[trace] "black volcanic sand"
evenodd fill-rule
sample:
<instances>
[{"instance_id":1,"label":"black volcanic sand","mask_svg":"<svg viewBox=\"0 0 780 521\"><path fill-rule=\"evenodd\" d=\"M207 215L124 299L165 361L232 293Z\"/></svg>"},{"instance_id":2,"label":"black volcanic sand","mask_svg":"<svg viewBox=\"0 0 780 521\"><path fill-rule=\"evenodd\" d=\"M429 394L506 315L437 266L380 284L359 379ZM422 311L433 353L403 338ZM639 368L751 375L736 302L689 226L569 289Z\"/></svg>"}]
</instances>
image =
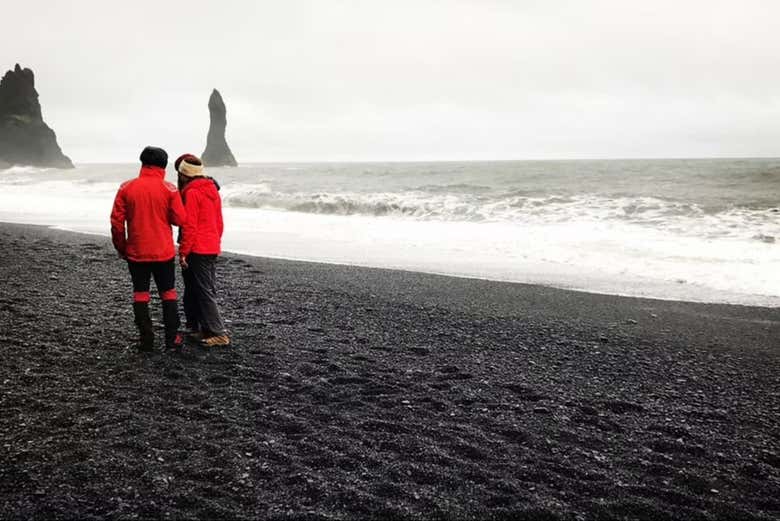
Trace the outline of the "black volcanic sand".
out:
<instances>
[{"instance_id":1,"label":"black volcanic sand","mask_svg":"<svg viewBox=\"0 0 780 521\"><path fill-rule=\"evenodd\" d=\"M510 284L402 272L230 256L220 260L221 302L236 346L208 351L191 345L179 353L135 353L129 275L105 238L4 224L0 228L0 336L2 355L0 366L0 519L183 519L636 519L767 520L780 518L780 310L622 298ZM159 301L152 303L158 321Z\"/></svg>"}]
</instances>

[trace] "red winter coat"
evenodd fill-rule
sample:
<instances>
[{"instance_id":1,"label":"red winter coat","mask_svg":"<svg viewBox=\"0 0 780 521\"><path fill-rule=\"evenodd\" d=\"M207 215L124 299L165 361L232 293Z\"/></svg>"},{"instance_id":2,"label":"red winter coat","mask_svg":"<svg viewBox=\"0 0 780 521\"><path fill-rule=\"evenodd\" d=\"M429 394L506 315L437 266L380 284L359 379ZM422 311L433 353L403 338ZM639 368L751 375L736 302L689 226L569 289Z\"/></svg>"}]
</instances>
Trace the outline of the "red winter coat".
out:
<instances>
[{"instance_id":1,"label":"red winter coat","mask_svg":"<svg viewBox=\"0 0 780 521\"><path fill-rule=\"evenodd\" d=\"M191 253L207 255L217 255L221 253L221 239L223 231L223 224L221 199L214 181L210 178L200 177L189 182L182 190L182 194L187 215L186 221L182 228L182 234L179 249L179 255L185 257Z\"/></svg>"},{"instance_id":2,"label":"red winter coat","mask_svg":"<svg viewBox=\"0 0 780 521\"><path fill-rule=\"evenodd\" d=\"M165 169L154 166L143 165L139 177L123 183L118 190L111 214L111 231L113 244L118 252L129 260L137 262L153 262L166 261L176 257L172 234L171 225L182 226L187 216L176 187L164 180Z\"/></svg>"}]
</instances>

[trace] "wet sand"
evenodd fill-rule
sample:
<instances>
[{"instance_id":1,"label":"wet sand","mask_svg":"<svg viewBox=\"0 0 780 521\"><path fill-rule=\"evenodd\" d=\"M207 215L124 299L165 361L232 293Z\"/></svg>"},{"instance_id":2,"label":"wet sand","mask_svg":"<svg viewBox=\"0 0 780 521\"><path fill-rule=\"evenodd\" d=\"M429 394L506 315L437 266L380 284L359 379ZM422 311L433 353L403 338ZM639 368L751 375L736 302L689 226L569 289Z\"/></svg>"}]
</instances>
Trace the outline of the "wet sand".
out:
<instances>
[{"instance_id":1,"label":"wet sand","mask_svg":"<svg viewBox=\"0 0 780 521\"><path fill-rule=\"evenodd\" d=\"M129 275L106 238L56 231L39 227L4 224L0 226L0 383L0 519L614 519L780 519L780 310L635 299L414 273L225 255L219 263L221 303L235 346L207 351L192 345L180 352L136 353ZM159 300L151 302L161 344Z\"/></svg>"}]
</instances>

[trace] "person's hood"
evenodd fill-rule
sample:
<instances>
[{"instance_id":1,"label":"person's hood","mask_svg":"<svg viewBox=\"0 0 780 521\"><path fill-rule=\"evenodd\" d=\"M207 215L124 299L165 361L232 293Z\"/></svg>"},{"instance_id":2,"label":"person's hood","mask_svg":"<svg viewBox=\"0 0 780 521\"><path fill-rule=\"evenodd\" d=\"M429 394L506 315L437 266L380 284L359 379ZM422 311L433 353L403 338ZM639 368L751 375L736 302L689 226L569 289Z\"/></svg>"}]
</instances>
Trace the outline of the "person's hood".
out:
<instances>
[{"instance_id":1,"label":"person's hood","mask_svg":"<svg viewBox=\"0 0 780 521\"><path fill-rule=\"evenodd\" d=\"M186 185L181 194L186 197L189 192L194 190L211 199L215 200L219 198L218 190L220 189L220 185L212 177L203 177L195 178Z\"/></svg>"}]
</instances>

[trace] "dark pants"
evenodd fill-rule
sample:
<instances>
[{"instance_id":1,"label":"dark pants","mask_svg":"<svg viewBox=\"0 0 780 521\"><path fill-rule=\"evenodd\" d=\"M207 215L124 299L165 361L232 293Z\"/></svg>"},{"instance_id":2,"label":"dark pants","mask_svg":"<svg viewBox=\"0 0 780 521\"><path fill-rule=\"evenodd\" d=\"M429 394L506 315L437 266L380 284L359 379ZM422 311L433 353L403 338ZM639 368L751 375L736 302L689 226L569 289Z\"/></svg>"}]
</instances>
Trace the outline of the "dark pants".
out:
<instances>
[{"instance_id":1,"label":"dark pants","mask_svg":"<svg viewBox=\"0 0 780 521\"><path fill-rule=\"evenodd\" d=\"M184 283L184 294L183 299L184 311L188 328L203 332L205 336L221 335L226 332L225 327L219 312L216 299L216 255L204 255L192 253L187 257L188 268L182 271L182 276Z\"/></svg>"},{"instance_id":2,"label":"dark pants","mask_svg":"<svg viewBox=\"0 0 780 521\"><path fill-rule=\"evenodd\" d=\"M176 300L177 297L175 289L175 267L174 258L169 261L157 262L140 262L128 261L128 266L133 284L134 302L149 302L150 298L150 288L151 278L153 277L158 291L162 300Z\"/></svg>"}]
</instances>

